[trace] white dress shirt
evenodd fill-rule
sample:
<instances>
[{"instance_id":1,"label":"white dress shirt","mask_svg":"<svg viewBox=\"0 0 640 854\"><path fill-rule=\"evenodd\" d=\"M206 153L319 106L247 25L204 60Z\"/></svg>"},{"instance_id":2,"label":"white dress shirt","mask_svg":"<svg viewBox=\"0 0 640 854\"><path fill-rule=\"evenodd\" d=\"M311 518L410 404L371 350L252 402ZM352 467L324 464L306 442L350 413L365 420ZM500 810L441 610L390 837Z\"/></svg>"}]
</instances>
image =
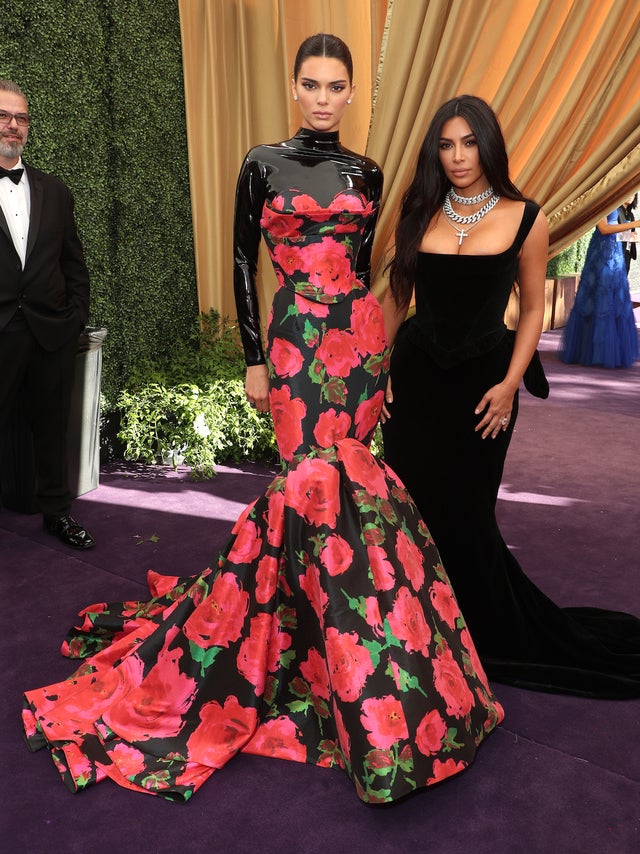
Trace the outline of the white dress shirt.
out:
<instances>
[{"instance_id":1,"label":"white dress shirt","mask_svg":"<svg viewBox=\"0 0 640 854\"><path fill-rule=\"evenodd\" d=\"M30 195L28 177L25 169L20 181L17 185L7 178L0 179L0 204L9 228L14 245L24 267L26 256L27 241L29 226L30 202ZM13 168L24 168L21 158Z\"/></svg>"}]
</instances>

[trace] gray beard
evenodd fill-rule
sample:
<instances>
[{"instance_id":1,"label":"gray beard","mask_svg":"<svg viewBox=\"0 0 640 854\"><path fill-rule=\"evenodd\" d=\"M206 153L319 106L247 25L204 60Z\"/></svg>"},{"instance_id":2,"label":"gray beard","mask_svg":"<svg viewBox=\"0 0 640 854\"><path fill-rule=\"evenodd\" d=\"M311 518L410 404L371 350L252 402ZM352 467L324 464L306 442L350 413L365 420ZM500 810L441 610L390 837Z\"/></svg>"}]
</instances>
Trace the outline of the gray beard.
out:
<instances>
[{"instance_id":1,"label":"gray beard","mask_svg":"<svg viewBox=\"0 0 640 854\"><path fill-rule=\"evenodd\" d=\"M8 158L21 157L24 149L24 144L14 141L9 142L5 141L0 138L0 156Z\"/></svg>"}]
</instances>

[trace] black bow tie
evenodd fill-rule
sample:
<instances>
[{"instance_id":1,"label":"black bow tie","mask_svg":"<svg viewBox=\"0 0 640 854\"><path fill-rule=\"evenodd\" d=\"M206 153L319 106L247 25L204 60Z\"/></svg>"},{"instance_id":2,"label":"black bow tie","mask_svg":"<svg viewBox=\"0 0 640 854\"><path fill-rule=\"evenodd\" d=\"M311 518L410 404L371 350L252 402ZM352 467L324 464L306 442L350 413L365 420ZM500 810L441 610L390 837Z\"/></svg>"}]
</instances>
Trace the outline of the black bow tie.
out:
<instances>
[{"instance_id":1,"label":"black bow tie","mask_svg":"<svg viewBox=\"0 0 640 854\"><path fill-rule=\"evenodd\" d=\"M11 180L17 185L20 181L24 170L23 168L19 168L8 170L0 166L0 178L7 177Z\"/></svg>"}]
</instances>

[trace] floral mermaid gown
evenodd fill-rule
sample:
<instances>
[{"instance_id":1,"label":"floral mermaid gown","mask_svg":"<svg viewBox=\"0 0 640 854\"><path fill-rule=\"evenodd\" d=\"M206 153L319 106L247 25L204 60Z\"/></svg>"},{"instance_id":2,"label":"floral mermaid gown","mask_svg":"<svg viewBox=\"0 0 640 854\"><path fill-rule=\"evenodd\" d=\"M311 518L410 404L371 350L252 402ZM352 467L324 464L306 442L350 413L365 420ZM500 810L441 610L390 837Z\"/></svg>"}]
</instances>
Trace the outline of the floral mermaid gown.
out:
<instances>
[{"instance_id":1,"label":"floral mermaid gown","mask_svg":"<svg viewBox=\"0 0 640 854\"><path fill-rule=\"evenodd\" d=\"M239 177L236 208L236 296L248 363L262 358L255 291L255 265L261 230L280 282L272 306L267 335L271 409L283 469L239 518L216 567L188 577L168 577L149 572L151 601L91 605L63 644L64 654L87 659L67 681L25 693L24 727L32 750L47 746L66 784L75 791L107 777L124 787L185 802L211 774L240 752L344 768L363 802L389 802L460 772L472 762L481 741L502 720L503 711L490 688L432 538L400 480L368 450L381 408L389 361L380 305L364 284L383 176L373 162L341 148L337 135L301 131L285 143L251 150Z\"/></svg>"}]
</instances>

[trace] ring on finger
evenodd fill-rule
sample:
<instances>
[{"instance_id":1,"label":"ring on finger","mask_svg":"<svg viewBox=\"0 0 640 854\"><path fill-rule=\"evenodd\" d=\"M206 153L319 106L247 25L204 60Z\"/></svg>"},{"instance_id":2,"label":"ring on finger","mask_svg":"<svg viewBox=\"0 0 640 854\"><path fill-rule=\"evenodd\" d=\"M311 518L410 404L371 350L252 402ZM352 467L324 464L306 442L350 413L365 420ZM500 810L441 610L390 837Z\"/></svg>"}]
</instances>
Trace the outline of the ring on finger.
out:
<instances>
[{"instance_id":1,"label":"ring on finger","mask_svg":"<svg viewBox=\"0 0 640 854\"><path fill-rule=\"evenodd\" d=\"M508 423L508 419L505 415L500 421L500 423L503 427L504 426Z\"/></svg>"}]
</instances>

